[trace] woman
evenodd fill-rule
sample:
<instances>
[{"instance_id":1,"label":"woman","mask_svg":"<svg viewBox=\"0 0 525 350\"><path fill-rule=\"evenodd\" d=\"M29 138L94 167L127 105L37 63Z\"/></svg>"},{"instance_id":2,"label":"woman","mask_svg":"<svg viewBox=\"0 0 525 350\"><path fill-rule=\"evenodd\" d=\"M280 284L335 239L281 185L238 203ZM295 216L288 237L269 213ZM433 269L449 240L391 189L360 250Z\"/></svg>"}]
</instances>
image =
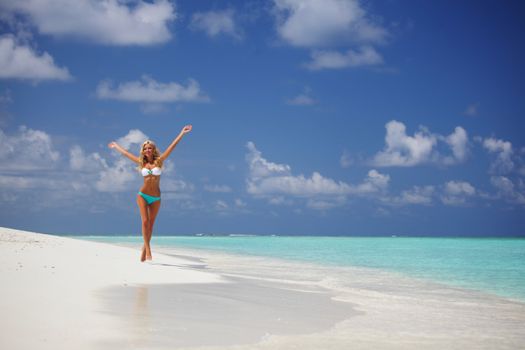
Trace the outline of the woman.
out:
<instances>
[{"instance_id":1,"label":"woman","mask_svg":"<svg viewBox=\"0 0 525 350\"><path fill-rule=\"evenodd\" d=\"M114 141L109 143L109 148L115 149L134 162L138 164L138 168L143 177L144 182L140 190L137 195L137 203L139 208L142 221L142 233L144 242L141 255L141 262L148 260L152 260L152 255L150 245L153 230L153 226L160 207L161 198L160 195L160 176L162 172L163 161L168 157L185 134L189 133L192 129L192 125L187 125L182 129L180 133L161 155L152 141L148 140L143 143L138 157L129 152Z\"/></svg>"}]
</instances>

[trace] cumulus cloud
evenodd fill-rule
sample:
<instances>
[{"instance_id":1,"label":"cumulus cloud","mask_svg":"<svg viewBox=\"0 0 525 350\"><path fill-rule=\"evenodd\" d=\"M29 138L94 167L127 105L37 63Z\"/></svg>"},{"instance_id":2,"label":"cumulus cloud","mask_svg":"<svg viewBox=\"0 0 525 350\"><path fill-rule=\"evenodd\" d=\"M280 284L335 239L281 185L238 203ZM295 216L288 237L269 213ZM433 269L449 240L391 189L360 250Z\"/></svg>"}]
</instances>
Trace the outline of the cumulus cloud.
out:
<instances>
[{"instance_id":1,"label":"cumulus cloud","mask_svg":"<svg viewBox=\"0 0 525 350\"><path fill-rule=\"evenodd\" d=\"M112 45L149 45L162 43L167 41L172 37L168 25L176 19L175 7L169 0L144 1L140 0L127 1L115 0L77 0L73 1L65 0L25 0L23 1L0 1L0 9L8 13L15 15L19 14L28 19L41 34L51 35L59 37L73 37L91 41L97 43Z\"/></svg>"},{"instance_id":2,"label":"cumulus cloud","mask_svg":"<svg viewBox=\"0 0 525 350\"><path fill-rule=\"evenodd\" d=\"M508 194L512 194L514 191L514 185L510 179L504 176L492 176L491 178L491 182L493 186L497 188L501 193Z\"/></svg>"},{"instance_id":3,"label":"cumulus cloud","mask_svg":"<svg viewBox=\"0 0 525 350\"><path fill-rule=\"evenodd\" d=\"M525 185L521 179L517 181L516 186L511 179L505 176L491 176L491 184L497 189L499 197L504 199L512 203L525 204Z\"/></svg>"},{"instance_id":4,"label":"cumulus cloud","mask_svg":"<svg viewBox=\"0 0 525 350\"><path fill-rule=\"evenodd\" d=\"M247 179L247 193L257 197L268 198L271 204L282 204L290 200L285 197L307 198L307 206L311 208L324 209L340 205L345 202L345 198L352 195L368 196L380 193L387 189L390 177L373 169L369 171L366 177L360 184L354 185L324 177L319 172L315 172L309 177L302 175L293 175L289 165L273 163L265 159L251 141L247 144L248 152L246 157L249 167L249 175Z\"/></svg>"},{"instance_id":5,"label":"cumulus cloud","mask_svg":"<svg viewBox=\"0 0 525 350\"><path fill-rule=\"evenodd\" d=\"M495 156L495 158L492 162L491 167L491 172L504 174L509 172L513 170L514 166L514 162L512 160L513 150L511 142L493 138L485 138L483 141L483 147L491 154Z\"/></svg>"},{"instance_id":6,"label":"cumulus cloud","mask_svg":"<svg viewBox=\"0 0 525 350\"><path fill-rule=\"evenodd\" d=\"M384 150L376 154L374 158L373 163L378 166L412 166L423 163L429 160L433 149L437 142L437 138L423 129L411 136L406 134L406 128L404 124L398 121L392 120L385 125L387 131L385 139L386 146Z\"/></svg>"},{"instance_id":7,"label":"cumulus cloud","mask_svg":"<svg viewBox=\"0 0 525 350\"><path fill-rule=\"evenodd\" d=\"M287 194L297 196L328 195L338 195L348 193L350 189L349 185L326 178L315 171L309 179L303 175L295 176L292 175L290 166L283 164L278 164L267 161L257 149L253 143L249 142L247 145L248 151L246 158L248 162L250 171L250 176L247 182L247 192L254 195L264 195Z\"/></svg>"},{"instance_id":8,"label":"cumulus cloud","mask_svg":"<svg viewBox=\"0 0 525 350\"><path fill-rule=\"evenodd\" d=\"M453 164L464 161L467 157L468 153L468 136L466 130L459 126L455 128L454 132L442 139L452 150L452 156L447 156L442 158L442 162L447 165Z\"/></svg>"},{"instance_id":9,"label":"cumulus cloud","mask_svg":"<svg viewBox=\"0 0 525 350\"><path fill-rule=\"evenodd\" d=\"M113 87L111 81L103 81L99 83L96 92L97 97L101 99L111 99L132 102L160 103L177 102L205 102L209 100L207 96L201 92L197 81L190 79L186 87L176 82L162 83L156 81L148 76L143 76L141 80L121 83L117 87Z\"/></svg>"},{"instance_id":10,"label":"cumulus cloud","mask_svg":"<svg viewBox=\"0 0 525 350\"><path fill-rule=\"evenodd\" d=\"M2 150L0 154L0 161L4 164L0 169L0 184L2 199L8 200L17 199L8 209L39 210L43 208L62 206L66 201L74 200L74 193L86 187L78 177L74 176L78 172L64 171L61 160L65 158L56 147L52 137L44 131L21 126L16 132L9 134L0 129L0 146Z\"/></svg>"},{"instance_id":11,"label":"cumulus cloud","mask_svg":"<svg viewBox=\"0 0 525 350\"><path fill-rule=\"evenodd\" d=\"M0 130L0 147L2 150L0 153L0 161L3 163L2 170L17 171L31 171L47 169L51 169L55 167L60 158L60 153L53 145L51 136L44 131L31 129L25 126L21 126L15 134L9 135Z\"/></svg>"},{"instance_id":12,"label":"cumulus cloud","mask_svg":"<svg viewBox=\"0 0 525 350\"><path fill-rule=\"evenodd\" d=\"M406 127L403 123L393 120L385 125L386 131L385 142L386 144L384 150L377 153L374 157L371 163L376 166L386 167L393 166L408 167L432 162L445 165L449 165L464 161L468 154L468 136L465 130L461 127L456 127L453 133L447 136L443 136L430 133L426 128L420 127L420 130L412 136L406 134ZM438 141L442 141L452 150L452 155L448 156L441 155L437 150Z\"/></svg>"},{"instance_id":13,"label":"cumulus cloud","mask_svg":"<svg viewBox=\"0 0 525 350\"><path fill-rule=\"evenodd\" d=\"M25 79L37 81L46 80L59 80L66 81L72 78L67 68L58 67L54 62L54 58L46 52L40 54L34 51L31 47L17 43L14 37L10 35L5 35L0 38L0 78L5 79Z\"/></svg>"},{"instance_id":14,"label":"cumulus cloud","mask_svg":"<svg viewBox=\"0 0 525 350\"><path fill-rule=\"evenodd\" d=\"M138 129L131 129L125 136L118 138L116 142L123 147L129 150L131 146L134 145L137 147L137 154L140 149L139 145L141 145L144 141L148 140L148 136ZM136 152L131 152L134 153Z\"/></svg>"},{"instance_id":15,"label":"cumulus cloud","mask_svg":"<svg viewBox=\"0 0 525 350\"><path fill-rule=\"evenodd\" d=\"M288 165L280 164L273 163L268 161L262 157L262 153L258 150L253 142L248 142L246 146L248 150L246 157L247 163L248 161L250 172L250 178L255 180L266 177L275 176L287 176L291 174L291 169Z\"/></svg>"},{"instance_id":16,"label":"cumulus cloud","mask_svg":"<svg viewBox=\"0 0 525 350\"><path fill-rule=\"evenodd\" d=\"M99 153L96 152L88 155L86 155L83 149L79 145L74 145L70 150L70 155L69 153L70 161L70 167L72 170L79 171L98 172L100 168L107 168L106 160L101 157Z\"/></svg>"},{"instance_id":17,"label":"cumulus cloud","mask_svg":"<svg viewBox=\"0 0 525 350\"><path fill-rule=\"evenodd\" d=\"M281 193L305 197L317 195L337 195L350 193L350 186L345 183L326 178L317 172L314 172L311 177L308 178L303 175L293 176L289 175L285 176L269 177L261 179L258 181L249 181L247 189L250 194L260 195L269 194L276 194Z\"/></svg>"},{"instance_id":18,"label":"cumulus cloud","mask_svg":"<svg viewBox=\"0 0 525 350\"><path fill-rule=\"evenodd\" d=\"M329 46L344 43L381 43L387 38L387 30L372 21L357 0L326 0L322 1L312 0L274 0L278 34L284 41L294 46L311 48Z\"/></svg>"},{"instance_id":19,"label":"cumulus cloud","mask_svg":"<svg viewBox=\"0 0 525 350\"><path fill-rule=\"evenodd\" d=\"M443 193L441 197L442 202L447 205L460 205L465 204L468 198L473 196L476 194L476 190L470 183L463 181L449 181L445 183Z\"/></svg>"},{"instance_id":20,"label":"cumulus cloud","mask_svg":"<svg viewBox=\"0 0 525 350\"><path fill-rule=\"evenodd\" d=\"M234 18L235 12L231 9L227 9L229 10L203 12L195 13L192 17L190 28L194 30L199 30L205 32L210 37L215 37L222 34L231 36L237 39L243 38L240 31L237 27Z\"/></svg>"},{"instance_id":21,"label":"cumulus cloud","mask_svg":"<svg viewBox=\"0 0 525 350\"><path fill-rule=\"evenodd\" d=\"M350 67L354 67L375 65L383 63L383 58L372 46L363 46L356 50L348 49L345 54L335 51L316 50L311 53L311 61L304 64L304 67L310 70L333 69L338 69Z\"/></svg>"},{"instance_id":22,"label":"cumulus cloud","mask_svg":"<svg viewBox=\"0 0 525 350\"><path fill-rule=\"evenodd\" d=\"M381 192L386 190L389 184L390 179L389 175L379 173L377 170L373 169L368 172L367 176L362 183L358 185L353 187L351 193L360 194L368 194Z\"/></svg>"},{"instance_id":23,"label":"cumulus cloud","mask_svg":"<svg viewBox=\"0 0 525 350\"><path fill-rule=\"evenodd\" d=\"M383 59L373 46L384 43L388 36L387 30L372 20L370 16L361 5L359 0L274 0L274 11L277 27L277 33L283 41L293 46L313 49L310 62L302 65L309 70L336 69L374 65L383 63ZM345 46L354 48L341 52L333 50L325 50L329 48L339 48Z\"/></svg>"}]
</instances>

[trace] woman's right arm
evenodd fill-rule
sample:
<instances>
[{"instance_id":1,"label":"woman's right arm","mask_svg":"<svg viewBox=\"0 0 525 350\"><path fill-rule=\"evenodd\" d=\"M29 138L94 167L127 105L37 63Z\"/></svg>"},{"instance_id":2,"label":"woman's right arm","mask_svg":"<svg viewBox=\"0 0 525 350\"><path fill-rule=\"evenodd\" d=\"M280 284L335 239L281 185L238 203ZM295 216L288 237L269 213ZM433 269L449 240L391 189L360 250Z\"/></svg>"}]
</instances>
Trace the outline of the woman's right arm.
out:
<instances>
[{"instance_id":1,"label":"woman's right arm","mask_svg":"<svg viewBox=\"0 0 525 350\"><path fill-rule=\"evenodd\" d=\"M113 141L108 144L108 148L115 149L125 156L131 160L136 163L140 163L140 161L138 157L132 154L125 149L119 145L114 141Z\"/></svg>"}]
</instances>

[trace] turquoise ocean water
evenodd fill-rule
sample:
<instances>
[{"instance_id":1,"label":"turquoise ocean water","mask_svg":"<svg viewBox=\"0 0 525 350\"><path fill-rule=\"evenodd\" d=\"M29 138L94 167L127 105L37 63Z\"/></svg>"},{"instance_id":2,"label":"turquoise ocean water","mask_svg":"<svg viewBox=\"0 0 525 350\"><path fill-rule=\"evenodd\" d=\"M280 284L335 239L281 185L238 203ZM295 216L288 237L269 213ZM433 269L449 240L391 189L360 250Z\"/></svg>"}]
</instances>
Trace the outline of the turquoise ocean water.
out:
<instances>
[{"instance_id":1,"label":"turquoise ocean water","mask_svg":"<svg viewBox=\"0 0 525 350\"><path fill-rule=\"evenodd\" d=\"M175 248L203 249L237 254L263 256L342 267L348 266L374 268L400 273L413 277L422 278L459 287L477 290L525 301L525 239L503 238L425 238L391 237L341 237L303 236L299 237L275 236L197 236L155 236L152 242L155 246ZM141 243L142 237L107 236L85 237L79 238L119 244Z\"/></svg>"}]
</instances>

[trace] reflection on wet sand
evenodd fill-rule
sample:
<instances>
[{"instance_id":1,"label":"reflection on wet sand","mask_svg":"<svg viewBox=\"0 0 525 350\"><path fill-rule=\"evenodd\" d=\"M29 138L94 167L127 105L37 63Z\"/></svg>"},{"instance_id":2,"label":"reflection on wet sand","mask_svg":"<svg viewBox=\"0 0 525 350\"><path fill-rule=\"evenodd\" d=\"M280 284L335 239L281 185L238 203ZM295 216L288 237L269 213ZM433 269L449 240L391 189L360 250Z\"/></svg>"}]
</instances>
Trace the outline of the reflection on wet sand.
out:
<instances>
[{"instance_id":1,"label":"reflection on wet sand","mask_svg":"<svg viewBox=\"0 0 525 350\"><path fill-rule=\"evenodd\" d=\"M133 332L131 332L132 336L132 344L137 347L141 347L145 346L151 342L151 336L152 328L150 311L149 306L149 291L147 286L139 286L135 288L135 300L131 319Z\"/></svg>"}]
</instances>

